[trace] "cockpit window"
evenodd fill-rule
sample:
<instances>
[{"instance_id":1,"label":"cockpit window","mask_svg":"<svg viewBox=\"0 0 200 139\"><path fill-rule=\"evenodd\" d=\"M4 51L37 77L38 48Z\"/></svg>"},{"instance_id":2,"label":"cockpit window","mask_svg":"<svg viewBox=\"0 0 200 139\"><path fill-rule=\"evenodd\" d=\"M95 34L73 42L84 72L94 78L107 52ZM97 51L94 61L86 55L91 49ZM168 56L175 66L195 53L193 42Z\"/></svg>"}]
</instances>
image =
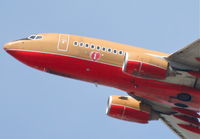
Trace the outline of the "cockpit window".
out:
<instances>
[{"instance_id":1,"label":"cockpit window","mask_svg":"<svg viewBox=\"0 0 200 139\"><path fill-rule=\"evenodd\" d=\"M27 38L30 40L42 39L42 36L38 35L32 35Z\"/></svg>"},{"instance_id":2,"label":"cockpit window","mask_svg":"<svg viewBox=\"0 0 200 139\"><path fill-rule=\"evenodd\" d=\"M32 35L26 38L18 39L21 40L33 40L42 39L44 37L40 35L35 34L37 35Z\"/></svg>"},{"instance_id":3,"label":"cockpit window","mask_svg":"<svg viewBox=\"0 0 200 139\"><path fill-rule=\"evenodd\" d=\"M27 38L31 39L35 39L36 36L32 35L29 37Z\"/></svg>"},{"instance_id":4,"label":"cockpit window","mask_svg":"<svg viewBox=\"0 0 200 139\"><path fill-rule=\"evenodd\" d=\"M36 36L35 39L42 39L42 36Z\"/></svg>"}]
</instances>

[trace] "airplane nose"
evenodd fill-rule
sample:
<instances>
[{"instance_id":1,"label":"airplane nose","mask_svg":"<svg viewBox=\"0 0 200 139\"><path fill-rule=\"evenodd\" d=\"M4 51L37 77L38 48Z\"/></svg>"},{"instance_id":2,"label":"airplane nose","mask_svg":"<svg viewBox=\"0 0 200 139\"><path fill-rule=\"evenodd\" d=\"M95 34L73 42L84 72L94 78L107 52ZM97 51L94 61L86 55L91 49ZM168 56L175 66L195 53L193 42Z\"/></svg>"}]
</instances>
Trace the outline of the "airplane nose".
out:
<instances>
[{"instance_id":1,"label":"airplane nose","mask_svg":"<svg viewBox=\"0 0 200 139\"><path fill-rule=\"evenodd\" d=\"M12 41L14 42L9 42L4 45L3 48L6 52L16 58L18 55L16 51L21 49L22 47L22 43L24 42Z\"/></svg>"},{"instance_id":2,"label":"airplane nose","mask_svg":"<svg viewBox=\"0 0 200 139\"><path fill-rule=\"evenodd\" d=\"M7 51L7 50L12 49L13 49L14 43L15 42L8 42L10 43L6 43L3 47L3 49Z\"/></svg>"},{"instance_id":3,"label":"airplane nose","mask_svg":"<svg viewBox=\"0 0 200 139\"><path fill-rule=\"evenodd\" d=\"M8 52L10 50L14 50L23 49L24 47L24 41L11 41L13 42L9 42L4 45L3 48L5 50Z\"/></svg>"},{"instance_id":4,"label":"airplane nose","mask_svg":"<svg viewBox=\"0 0 200 139\"><path fill-rule=\"evenodd\" d=\"M6 43L3 47L4 51L5 50L9 49L10 43Z\"/></svg>"},{"instance_id":5,"label":"airplane nose","mask_svg":"<svg viewBox=\"0 0 200 139\"><path fill-rule=\"evenodd\" d=\"M23 52L21 48L23 47L21 46L23 42L13 41L14 42L9 42L4 45L3 48L6 52L15 58L22 62L24 62L24 59L28 58L26 57L24 58L25 53Z\"/></svg>"}]
</instances>

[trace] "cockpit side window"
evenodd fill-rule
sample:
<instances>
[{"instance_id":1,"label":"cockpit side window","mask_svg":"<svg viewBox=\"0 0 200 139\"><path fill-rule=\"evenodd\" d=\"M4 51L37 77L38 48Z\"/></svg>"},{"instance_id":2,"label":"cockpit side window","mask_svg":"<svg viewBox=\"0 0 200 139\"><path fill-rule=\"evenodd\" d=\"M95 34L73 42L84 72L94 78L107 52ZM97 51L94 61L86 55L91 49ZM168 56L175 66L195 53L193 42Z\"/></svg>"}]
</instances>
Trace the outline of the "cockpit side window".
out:
<instances>
[{"instance_id":1,"label":"cockpit side window","mask_svg":"<svg viewBox=\"0 0 200 139\"><path fill-rule=\"evenodd\" d=\"M42 39L44 37L41 35L32 35L26 38L18 39L21 40L33 40Z\"/></svg>"},{"instance_id":2,"label":"cockpit side window","mask_svg":"<svg viewBox=\"0 0 200 139\"><path fill-rule=\"evenodd\" d=\"M32 35L27 38L30 40L42 39L42 36L38 35Z\"/></svg>"},{"instance_id":3,"label":"cockpit side window","mask_svg":"<svg viewBox=\"0 0 200 139\"><path fill-rule=\"evenodd\" d=\"M35 39L42 39L42 36L36 36Z\"/></svg>"},{"instance_id":4,"label":"cockpit side window","mask_svg":"<svg viewBox=\"0 0 200 139\"><path fill-rule=\"evenodd\" d=\"M32 40L35 39L36 36L34 35L30 35L32 36L27 37Z\"/></svg>"}]
</instances>

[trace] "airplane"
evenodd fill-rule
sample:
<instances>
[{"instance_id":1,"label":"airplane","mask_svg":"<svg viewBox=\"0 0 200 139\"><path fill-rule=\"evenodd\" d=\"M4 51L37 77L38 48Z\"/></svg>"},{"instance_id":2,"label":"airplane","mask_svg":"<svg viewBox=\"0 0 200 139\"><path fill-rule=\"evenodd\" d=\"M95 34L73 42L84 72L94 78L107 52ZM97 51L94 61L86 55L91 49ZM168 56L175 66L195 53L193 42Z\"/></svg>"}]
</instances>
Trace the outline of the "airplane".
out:
<instances>
[{"instance_id":1,"label":"airplane","mask_svg":"<svg viewBox=\"0 0 200 139\"><path fill-rule=\"evenodd\" d=\"M154 51L104 40L68 34L44 33L41 34L35 34L25 38L10 42L4 45L5 51L18 60L27 65L36 69L53 74L79 80L111 87L127 92L127 96L120 96L114 95L109 97L106 112L111 117L127 121L145 124L152 120L158 120L160 119L182 139L200 139L200 121L199 123L200 113L200 38L182 49L170 54Z\"/></svg>"}]
</instances>

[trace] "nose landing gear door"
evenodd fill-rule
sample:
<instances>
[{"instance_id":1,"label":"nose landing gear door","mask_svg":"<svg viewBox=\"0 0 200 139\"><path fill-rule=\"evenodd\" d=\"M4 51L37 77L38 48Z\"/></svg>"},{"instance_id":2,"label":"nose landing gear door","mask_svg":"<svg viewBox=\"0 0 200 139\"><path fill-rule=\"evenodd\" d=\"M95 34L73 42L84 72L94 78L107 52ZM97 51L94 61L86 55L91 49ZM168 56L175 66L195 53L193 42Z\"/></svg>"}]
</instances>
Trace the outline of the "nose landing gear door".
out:
<instances>
[{"instance_id":1,"label":"nose landing gear door","mask_svg":"<svg viewBox=\"0 0 200 139\"><path fill-rule=\"evenodd\" d=\"M69 35L63 34L59 34L58 42L57 49L59 51L68 51L69 41Z\"/></svg>"}]
</instances>

